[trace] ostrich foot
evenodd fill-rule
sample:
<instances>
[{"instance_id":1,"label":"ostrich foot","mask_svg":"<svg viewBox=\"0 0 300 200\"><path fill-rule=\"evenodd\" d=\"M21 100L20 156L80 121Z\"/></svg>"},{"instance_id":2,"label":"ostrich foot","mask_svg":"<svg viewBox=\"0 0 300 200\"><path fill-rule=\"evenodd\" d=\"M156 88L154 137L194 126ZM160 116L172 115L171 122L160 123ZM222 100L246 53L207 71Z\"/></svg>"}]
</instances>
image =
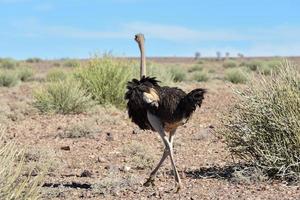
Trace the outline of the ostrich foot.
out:
<instances>
[{"instance_id":1,"label":"ostrich foot","mask_svg":"<svg viewBox=\"0 0 300 200\"><path fill-rule=\"evenodd\" d=\"M182 187L182 186L181 182L177 182L175 186L175 193L178 193Z\"/></svg>"},{"instance_id":2,"label":"ostrich foot","mask_svg":"<svg viewBox=\"0 0 300 200\"><path fill-rule=\"evenodd\" d=\"M151 185L151 186L155 186L154 182L154 178L153 177L149 177L145 183L142 185L148 187Z\"/></svg>"}]
</instances>

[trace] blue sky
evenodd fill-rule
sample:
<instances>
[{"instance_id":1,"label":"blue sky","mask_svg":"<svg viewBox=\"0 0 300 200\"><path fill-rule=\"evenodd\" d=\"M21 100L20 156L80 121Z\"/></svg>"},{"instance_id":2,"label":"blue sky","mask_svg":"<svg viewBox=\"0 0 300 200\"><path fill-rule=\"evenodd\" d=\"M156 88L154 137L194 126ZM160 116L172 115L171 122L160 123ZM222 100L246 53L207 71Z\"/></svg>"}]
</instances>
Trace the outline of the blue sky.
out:
<instances>
[{"instance_id":1,"label":"blue sky","mask_svg":"<svg viewBox=\"0 0 300 200\"><path fill-rule=\"evenodd\" d=\"M92 54L112 51L115 56L138 56L139 54L136 44L133 40L134 34L140 32L144 33L146 38L146 50L147 56L193 56L197 50L204 56L214 56L217 51L230 52L232 56L242 52L245 56L287 56L300 55L300 1L296 0L209 0L205 1L195 0L72 0L0 0L0 57L12 57L22 59L30 57L39 57L49 59L66 57L87 58Z\"/></svg>"}]
</instances>

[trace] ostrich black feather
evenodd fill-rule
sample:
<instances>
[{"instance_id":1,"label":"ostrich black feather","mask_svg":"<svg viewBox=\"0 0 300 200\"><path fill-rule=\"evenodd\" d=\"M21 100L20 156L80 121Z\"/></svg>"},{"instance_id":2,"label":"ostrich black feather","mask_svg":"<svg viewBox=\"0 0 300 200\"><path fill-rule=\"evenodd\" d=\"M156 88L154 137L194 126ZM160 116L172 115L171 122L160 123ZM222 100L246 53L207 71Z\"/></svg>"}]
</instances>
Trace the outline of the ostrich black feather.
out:
<instances>
[{"instance_id":1,"label":"ostrich black feather","mask_svg":"<svg viewBox=\"0 0 300 200\"><path fill-rule=\"evenodd\" d=\"M195 110L197 106L201 106L206 90L201 88L193 90L187 94L182 90L178 88L174 87L161 87L158 80L154 77L142 77L141 80L134 79L128 82L127 87L127 91L125 95L125 99L128 100L127 104L128 114L132 121L136 124L142 129L150 129L154 130L147 118L147 110L159 118L163 125L166 131L170 131L175 128L187 122L190 117Z\"/></svg>"}]
</instances>

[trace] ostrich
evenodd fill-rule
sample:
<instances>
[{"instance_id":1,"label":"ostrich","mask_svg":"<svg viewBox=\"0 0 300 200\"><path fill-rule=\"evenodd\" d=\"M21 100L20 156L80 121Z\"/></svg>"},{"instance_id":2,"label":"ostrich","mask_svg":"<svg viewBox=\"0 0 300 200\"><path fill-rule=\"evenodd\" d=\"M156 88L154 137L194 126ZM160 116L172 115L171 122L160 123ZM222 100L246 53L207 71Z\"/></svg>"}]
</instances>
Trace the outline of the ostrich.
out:
<instances>
[{"instance_id":1,"label":"ostrich","mask_svg":"<svg viewBox=\"0 0 300 200\"><path fill-rule=\"evenodd\" d=\"M174 173L177 192L181 189L181 181L175 164L173 150L173 145L174 137L177 127L186 123L196 109L197 106L201 107L202 102L206 90L201 88L195 89L188 94L176 87L161 87L155 77L146 77L146 67L144 45L145 40L143 34L135 34L135 40L139 46L141 56L140 71L140 80L133 79L127 83L127 91L124 98L128 101L127 106L128 114L132 121L142 129L148 129L158 132L165 146L165 148L161 159L151 173L144 185L145 186L154 185L154 181L158 170L168 156L170 157L171 163ZM169 132L169 138L166 133L166 132Z\"/></svg>"}]
</instances>

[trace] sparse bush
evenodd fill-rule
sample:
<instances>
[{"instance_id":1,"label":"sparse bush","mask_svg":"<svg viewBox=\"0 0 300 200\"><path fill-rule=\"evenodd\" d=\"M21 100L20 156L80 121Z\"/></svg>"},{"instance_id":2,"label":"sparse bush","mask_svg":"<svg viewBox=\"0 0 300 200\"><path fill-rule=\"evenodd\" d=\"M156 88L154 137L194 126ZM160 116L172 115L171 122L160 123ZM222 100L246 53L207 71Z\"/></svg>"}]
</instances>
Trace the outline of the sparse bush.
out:
<instances>
[{"instance_id":1,"label":"sparse bush","mask_svg":"<svg viewBox=\"0 0 300 200\"><path fill-rule=\"evenodd\" d=\"M110 104L114 105L119 108L126 106L125 105L124 94L126 89L126 85L129 80L133 77L132 67L129 62L123 61L114 60L109 57L105 57L99 58L92 59L86 67L78 69L75 73L75 77L80 81L82 85L92 96L92 98L100 104L105 105Z\"/></svg>"},{"instance_id":2,"label":"sparse bush","mask_svg":"<svg viewBox=\"0 0 300 200\"><path fill-rule=\"evenodd\" d=\"M53 65L55 67L60 67L61 65L62 64L58 62L54 62Z\"/></svg>"},{"instance_id":3,"label":"sparse bush","mask_svg":"<svg viewBox=\"0 0 300 200\"><path fill-rule=\"evenodd\" d=\"M26 59L26 62L31 63L38 63L42 61L42 59L37 57L32 57L34 58L30 58Z\"/></svg>"},{"instance_id":4,"label":"sparse bush","mask_svg":"<svg viewBox=\"0 0 300 200\"><path fill-rule=\"evenodd\" d=\"M110 194L115 195L129 188L132 189L133 187L137 187L139 186L139 182L138 178L130 174L128 174L125 176L115 171L111 171L107 176L103 178L98 182L92 185L92 189L93 193L97 194L106 195Z\"/></svg>"},{"instance_id":5,"label":"sparse bush","mask_svg":"<svg viewBox=\"0 0 300 200\"><path fill-rule=\"evenodd\" d=\"M33 178L30 173L25 173L26 171L24 167L24 152L17 147L14 142L6 141L8 140L3 140L3 132L1 129L0 137L1 135L0 144L0 189L0 199L30 199L34 200L36 199L40 199L40 193L43 182L45 178L46 170L44 166L44 169L37 172L37 176Z\"/></svg>"},{"instance_id":6,"label":"sparse bush","mask_svg":"<svg viewBox=\"0 0 300 200\"><path fill-rule=\"evenodd\" d=\"M207 72L205 71L201 71L203 72L198 72L194 74L193 79L194 80L198 81L199 82L204 82L208 81L209 77Z\"/></svg>"},{"instance_id":7,"label":"sparse bush","mask_svg":"<svg viewBox=\"0 0 300 200\"><path fill-rule=\"evenodd\" d=\"M170 70L173 77L174 77L173 81L174 79L174 82L181 82L185 80L186 80L186 74L184 70L178 67L174 68L174 67L170 69L172 70Z\"/></svg>"},{"instance_id":8,"label":"sparse bush","mask_svg":"<svg viewBox=\"0 0 300 200\"><path fill-rule=\"evenodd\" d=\"M260 67L259 65L258 72L264 75L270 75L273 69L272 70L272 66L271 68L270 66L266 64L262 64Z\"/></svg>"},{"instance_id":9,"label":"sparse bush","mask_svg":"<svg viewBox=\"0 0 300 200\"><path fill-rule=\"evenodd\" d=\"M4 59L0 59L0 68L7 69L13 69L17 66L17 62L14 60L10 58L2 58Z\"/></svg>"},{"instance_id":10,"label":"sparse bush","mask_svg":"<svg viewBox=\"0 0 300 200\"><path fill-rule=\"evenodd\" d=\"M20 80L24 82L27 81L31 80L33 77L34 76L34 72L32 68L28 67L20 67L19 69L18 67L17 73Z\"/></svg>"},{"instance_id":11,"label":"sparse bush","mask_svg":"<svg viewBox=\"0 0 300 200\"><path fill-rule=\"evenodd\" d=\"M246 91L237 93L240 99L226 116L223 122L225 127L221 132L231 152L251 164L262 170L268 175L272 177L280 177L285 179L300 180L300 115L300 73L295 66L290 63L286 62L279 67L278 72L267 77L261 75L251 83Z\"/></svg>"},{"instance_id":12,"label":"sparse bush","mask_svg":"<svg viewBox=\"0 0 300 200\"><path fill-rule=\"evenodd\" d=\"M262 65L262 63L258 61L250 61L252 62L245 63L245 66L250 69L250 70L255 71Z\"/></svg>"},{"instance_id":13,"label":"sparse bush","mask_svg":"<svg viewBox=\"0 0 300 200\"><path fill-rule=\"evenodd\" d=\"M127 147L123 149L124 154L128 155L130 157L130 161L129 161L133 168L140 169L144 169L153 167L154 159L154 158L152 155L152 151L146 146L137 142L132 142L132 143L126 146Z\"/></svg>"},{"instance_id":14,"label":"sparse bush","mask_svg":"<svg viewBox=\"0 0 300 200\"><path fill-rule=\"evenodd\" d=\"M16 85L17 85L18 81L18 77L15 71L7 70L2 70L4 71L0 71L0 87L12 87Z\"/></svg>"},{"instance_id":15,"label":"sparse bush","mask_svg":"<svg viewBox=\"0 0 300 200\"><path fill-rule=\"evenodd\" d=\"M210 69L209 68L208 73L215 73L216 72L215 69Z\"/></svg>"},{"instance_id":16,"label":"sparse bush","mask_svg":"<svg viewBox=\"0 0 300 200\"><path fill-rule=\"evenodd\" d=\"M149 74L149 76L152 76L157 78L157 80L161 81L161 85L172 85L174 82L174 76L170 70L165 66L160 66L156 64L149 63L147 67L147 74ZM140 70L135 70L138 71Z\"/></svg>"},{"instance_id":17,"label":"sparse bush","mask_svg":"<svg viewBox=\"0 0 300 200\"><path fill-rule=\"evenodd\" d=\"M73 80L63 80L65 81L52 82L45 85L42 89L35 91L34 96L35 100L33 105L42 112L46 113L51 112L66 114L71 114L84 112L88 109L93 105L90 97L85 90L81 88L80 83Z\"/></svg>"},{"instance_id":18,"label":"sparse bush","mask_svg":"<svg viewBox=\"0 0 300 200\"><path fill-rule=\"evenodd\" d=\"M223 67L226 68L232 68L237 67L237 63L233 61L227 61L223 63Z\"/></svg>"},{"instance_id":19,"label":"sparse bush","mask_svg":"<svg viewBox=\"0 0 300 200\"><path fill-rule=\"evenodd\" d=\"M64 62L64 66L67 67L75 67L73 68L77 67L80 67L80 65L79 61L75 60L71 60L73 59L69 60L68 60Z\"/></svg>"},{"instance_id":20,"label":"sparse bush","mask_svg":"<svg viewBox=\"0 0 300 200\"><path fill-rule=\"evenodd\" d=\"M268 61L267 63L270 68L274 70L276 70L278 67L279 69L279 67L281 64L282 63L278 60L270 60L272 61Z\"/></svg>"},{"instance_id":21,"label":"sparse bush","mask_svg":"<svg viewBox=\"0 0 300 200\"><path fill-rule=\"evenodd\" d=\"M230 82L235 84L240 83L245 83L247 81L247 77L245 73L246 72L244 72L239 68L230 68L225 71L225 80L230 81Z\"/></svg>"},{"instance_id":22,"label":"sparse bush","mask_svg":"<svg viewBox=\"0 0 300 200\"><path fill-rule=\"evenodd\" d=\"M46 80L51 82L62 81L66 79L67 77L67 75L62 69L56 68L52 69L48 72L48 73L46 77Z\"/></svg>"},{"instance_id":23,"label":"sparse bush","mask_svg":"<svg viewBox=\"0 0 300 200\"><path fill-rule=\"evenodd\" d=\"M73 125L68 126L63 132L59 134L59 137L62 138L79 138L83 137L88 138L93 138L96 131L93 127L96 125L91 121L87 121L82 123L77 123Z\"/></svg>"},{"instance_id":24,"label":"sparse bush","mask_svg":"<svg viewBox=\"0 0 300 200\"><path fill-rule=\"evenodd\" d=\"M203 66L199 65L196 65L192 66L192 67L188 69L188 72L192 73L193 72L198 71L202 71L203 70Z\"/></svg>"},{"instance_id":25,"label":"sparse bush","mask_svg":"<svg viewBox=\"0 0 300 200\"><path fill-rule=\"evenodd\" d=\"M276 60L272 60L270 61L266 61L261 63L261 64L258 68L257 70L264 75L270 75L272 73L276 73L277 70L280 65L280 62Z\"/></svg>"}]
</instances>

